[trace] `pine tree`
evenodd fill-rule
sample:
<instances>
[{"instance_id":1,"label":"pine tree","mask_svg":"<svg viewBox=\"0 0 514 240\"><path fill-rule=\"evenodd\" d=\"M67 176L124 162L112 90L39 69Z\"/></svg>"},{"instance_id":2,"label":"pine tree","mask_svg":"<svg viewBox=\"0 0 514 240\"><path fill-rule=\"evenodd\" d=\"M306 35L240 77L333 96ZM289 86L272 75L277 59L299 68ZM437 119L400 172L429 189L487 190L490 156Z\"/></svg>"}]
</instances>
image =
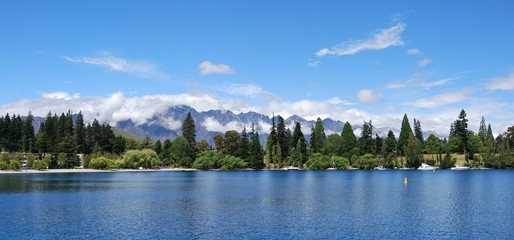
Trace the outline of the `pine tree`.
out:
<instances>
[{"instance_id":1,"label":"pine tree","mask_svg":"<svg viewBox=\"0 0 514 240\"><path fill-rule=\"evenodd\" d=\"M250 162L249 163L251 149L250 142L248 138L248 135L245 128L244 127L241 133L241 139L240 137L238 152L237 157L241 158L245 163L249 164Z\"/></svg>"},{"instance_id":2,"label":"pine tree","mask_svg":"<svg viewBox=\"0 0 514 240\"><path fill-rule=\"evenodd\" d=\"M362 155L370 153L373 153L373 135L372 137L373 128L371 120L367 122L364 121L361 133L361 136L359 140L359 143L361 154Z\"/></svg>"},{"instance_id":3,"label":"pine tree","mask_svg":"<svg viewBox=\"0 0 514 240\"><path fill-rule=\"evenodd\" d=\"M326 139L325 131L321 118L318 117L314 127L312 129L310 146L311 146L312 153L320 153L325 145Z\"/></svg>"},{"instance_id":4,"label":"pine tree","mask_svg":"<svg viewBox=\"0 0 514 240\"><path fill-rule=\"evenodd\" d=\"M357 140L352 128L351 124L348 122L346 122L343 127L343 129L341 135L341 140L342 144L341 148L341 152L346 158L350 159L352 151L357 145Z\"/></svg>"},{"instance_id":5,"label":"pine tree","mask_svg":"<svg viewBox=\"0 0 514 240\"><path fill-rule=\"evenodd\" d=\"M22 151L27 152L31 152L34 150L35 146L35 139L36 141L35 135L35 131L33 125L33 117L31 112L29 112L23 124L23 131L22 135L23 135L22 139L23 139L22 147Z\"/></svg>"},{"instance_id":6,"label":"pine tree","mask_svg":"<svg viewBox=\"0 0 514 240\"><path fill-rule=\"evenodd\" d=\"M423 145L424 141L424 139L422 131L421 124L419 120L414 119L414 132L415 136L422 145Z\"/></svg>"},{"instance_id":7,"label":"pine tree","mask_svg":"<svg viewBox=\"0 0 514 240\"><path fill-rule=\"evenodd\" d=\"M409 122L407 115L405 113L402 122L401 129L397 146L398 151L400 156L405 156L405 146L407 145L407 141L409 137L409 136L413 134L412 129Z\"/></svg>"},{"instance_id":8,"label":"pine tree","mask_svg":"<svg viewBox=\"0 0 514 240\"><path fill-rule=\"evenodd\" d=\"M485 118L482 116L480 123L479 132L478 130L478 135L483 144L485 145L486 141L487 134L487 130L488 130L486 125Z\"/></svg>"},{"instance_id":9,"label":"pine tree","mask_svg":"<svg viewBox=\"0 0 514 240\"><path fill-rule=\"evenodd\" d=\"M255 169L261 169L264 167L263 158L263 152L262 147L260 143L260 140L259 135L255 128L253 122L252 124L250 136L251 142L251 147L250 162L249 167Z\"/></svg>"},{"instance_id":10,"label":"pine tree","mask_svg":"<svg viewBox=\"0 0 514 240\"><path fill-rule=\"evenodd\" d=\"M457 120L455 122L455 135L459 137L460 142L459 140L458 148L457 150L465 155L467 151L469 144L468 130L467 128L468 126L466 116L466 112L462 109ZM466 160L467 160L467 156L466 156Z\"/></svg>"},{"instance_id":11,"label":"pine tree","mask_svg":"<svg viewBox=\"0 0 514 240\"><path fill-rule=\"evenodd\" d=\"M79 112L76 119L75 124L74 134L77 147L79 153L83 153L87 152L86 147L86 134L84 121L83 116L81 112Z\"/></svg>"},{"instance_id":12,"label":"pine tree","mask_svg":"<svg viewBox=\"0 0 514 240\"><path fill-rule=\"evenodd\" d=\"M422 161L422 150L421 145L418 139L411 133L408 139L407 138L407 143L405 147L405 152L407 161L406 162L407 167L412 168L417 168L421 165Z\"/></svg>"},{"instance_id":13,"label":"pine tree","mask_svg":"<svg viewBox=\"0 0 514 240\"><path fill-rule=\"evenodd\" d=\"M196 132L194 119L192 117L190 112L188 112L182 126L182 135L186 138L189 143L190 147L189 157L194 161L196 157Z\"/></svg>"},{"instance_id":14,"label":"pine tree","mask_svg":"<svg viewBox=\"0 0 514 240\"><path fill-rule=\"evenodd\" d=\"M158 139L154 144L153 148L155 152L159 155L161 154L162 150L162 144L160 140Z\"/></svg>"},{"instance_id":15,"label":"pine tree","mask_svg":"<svg viewBox=\"0 0 514 240\"><path fill-rule=\"evenodd\" d=\"M280 158L282 159L286 159L289 155L290 148L291 134L289 130L285 128L285 124L284 119L280 116L278 116L277 131L277 138L279 145L280 143L282 157Z\"/></svg>"},{"instance_id":16,"label":"pine tree","mask_svg":"<svg viewBox=\"0 0 514 240\"><path fill-rule=\"evenodd\" d=\"M270 132L267 139L266 144L266 154L269 159L275 159L277 158L273 156L273 148L278 142L278 137L276 129L275 120L275 118L273 114L271 121L272 119L272 125L270 129Z\"/></svg>"},{"instance_id":17,"label":"pine tree","mask_svg":"<svg viewBox=\"0 0 514 240\"><path fill-rule=\"evenodd\" d=\"M299 153L296 157L302 157L299 159L295 159L297 160L302 163L302 164L306 162L308 158L307 147L306 141L303 133L301 129L301 125L299 121L295 121L295 128L294 128L292 137L291 141L291 145L294 146Z\"/></svg>"}]
</instances>

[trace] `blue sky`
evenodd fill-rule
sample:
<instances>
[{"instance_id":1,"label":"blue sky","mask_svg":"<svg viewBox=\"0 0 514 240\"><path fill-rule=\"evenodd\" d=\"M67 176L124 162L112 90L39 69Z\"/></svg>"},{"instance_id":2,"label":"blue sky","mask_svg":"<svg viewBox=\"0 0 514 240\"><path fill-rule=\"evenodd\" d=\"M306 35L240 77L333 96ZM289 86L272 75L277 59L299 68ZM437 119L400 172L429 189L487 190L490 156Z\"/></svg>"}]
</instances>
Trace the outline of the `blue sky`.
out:
<instances>
[{"instance_id":1,"label":"blue sky","mask_svg":"<svg viewBox=\"0 0 514 240\"><path fill-rule=\"evenodd\" d=\"M0 30L2 38L0 46L1 112L25 114L30 110L36 115L68 110L83 111L88 118L96 117L109 123L130 118L140 122L171 105L188 104L200 110L226 109L238 112L255 111L270 115L274 112L287 117L294 114L310 119L329 117L355 124L371 119L376 127L387 126L399 128L404 113L421 120L422 129L447 133L450 123L457 118L461 108L467 110L471 130L477 131L480 118L484 116L492 125L495 133L501 133L514 124L514 112L511 107L514 101L514 4L510 1L378 1L64 1L1 1L0 6Z\"/></svg>"}]
</instances>

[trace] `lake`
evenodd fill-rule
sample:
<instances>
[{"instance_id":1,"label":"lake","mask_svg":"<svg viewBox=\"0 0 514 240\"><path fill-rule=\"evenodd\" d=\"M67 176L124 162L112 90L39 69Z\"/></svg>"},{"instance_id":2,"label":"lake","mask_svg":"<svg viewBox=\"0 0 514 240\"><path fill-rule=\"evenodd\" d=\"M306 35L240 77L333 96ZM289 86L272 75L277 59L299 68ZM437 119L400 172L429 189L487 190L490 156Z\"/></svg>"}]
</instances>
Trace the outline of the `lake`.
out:
<instances>
[{"instance_id":1,"label":"lake","mask_svg":"<svg viewBox=\"0 0 514 240\"><path fill-rule=\"evenodd\" d=\"M309 171L173 172L58 173L52 174L0 174L0 238L5 239L514 239L514 170L441 171L436 172L414 171ZM403 184L406 176L408 184Z\"/></svg>"}]
</instances>

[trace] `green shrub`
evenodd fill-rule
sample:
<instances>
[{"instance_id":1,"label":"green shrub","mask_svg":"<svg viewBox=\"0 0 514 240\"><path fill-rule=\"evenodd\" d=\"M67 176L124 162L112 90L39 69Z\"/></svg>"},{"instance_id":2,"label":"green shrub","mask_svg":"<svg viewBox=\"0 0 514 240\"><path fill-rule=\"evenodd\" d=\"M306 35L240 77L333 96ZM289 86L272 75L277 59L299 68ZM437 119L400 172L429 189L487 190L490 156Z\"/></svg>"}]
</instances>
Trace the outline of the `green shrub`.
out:
<instances>
[{"instance_id":1,"label":"green shrub","mask_svg":"<svg viewBox=\"0 0 514 240\"><path fill-rule=\"evenodd\" d=\"M0 170L7 170L9 168L9 164L7 162L1 161L0 164Z\"/></svg>"},{"instance_id":2,"label":"green shrub","mask_svg":"<svg viewBox=\"0 0 514 240\"><path fill-rule=\"evenodd\" d=\"M10 170L14 170L16 171L20 169L21 167L21 165L19 161L15 160L13 161L11 161L10 165L9 163L9 168Z\"/></svg>"},{"instance_id":3,"label":"green shrub","mask_svg":"<svg viewBox=\"0 0 514 240\"><path fill-rule=\"evenodd\" d=\"M106 169L108 168L108 164L109 160L103 157L100 157L98 158L91 159L90 163L89 161L89 168L96 169Z\"/></svg>"},{"instance_id":4,"label":"green shrub","mask_svg":"<svg viewBox=\"0 0 514 240\"><path fill-rule=\"evenodd\" d=\"M32 166L34 168L32 169L40 170L47 169L48 167L48 163L44 161L35 161Z\"/></svg>"},{"instance_id":5,"label":"green shrub","mask_svg":"<svg viewBox=\"0 0 514 240\"><path fill-rule=\"evenodd\" d=\"M223 170L228 170L241 169L246 167L246 164L241 158L229 155L226 155L220 162L222 171Z\"/></svg>"}]
</instances>

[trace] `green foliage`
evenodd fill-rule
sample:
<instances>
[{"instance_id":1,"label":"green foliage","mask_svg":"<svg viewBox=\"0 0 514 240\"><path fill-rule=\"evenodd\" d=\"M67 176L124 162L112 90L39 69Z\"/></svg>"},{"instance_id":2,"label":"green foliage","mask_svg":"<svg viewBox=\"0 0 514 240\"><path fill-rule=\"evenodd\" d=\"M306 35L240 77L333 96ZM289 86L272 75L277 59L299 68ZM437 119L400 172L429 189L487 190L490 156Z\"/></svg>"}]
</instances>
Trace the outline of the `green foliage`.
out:
<instances>
[{"instance_id":1,"label":"green foliage","mask_svg":"<svg viewBox=\"0 0 514 240\"><path fill-rule=\"evenodd\" d=\"M248 161L247 166L253 169L262 169L264 166L263 159L263 155L264 155L262 147L260 143L260 139L258 131L255 130L254 125L255 124L252 124L251 131L249 135L250 142L251 146L251 150L249 158L249 163Z\"/></svg>"},{"instance_id":2,"label":"green foliage","mask_svg":"<svg viewBox=\"0 0 514 240\"><path fill-rule=\"evenodd\" d=\"M0 170L7 170L9 168L9 164L7 162L3 161L1 161L0 164Z\"/></svg>"},{"instance_id":3,"label":"green foliage","mask_svg":"<svg viewBox=\"0 0 514 240\"><path fill-rule=\"evenodd\" d=\"M91 160L89 163L89 168L94 169L107 169L108 167L108 162L111 160L104 158L106 157L101 157L92 159Z\"/></svg>"},{"instance_id":4,"label":"green foliage","mask_svg":"<svg viewBox=\"0 0 514 240\"><path fill-rule=\"evenodd\" d=\"M401 156L405 156L405 147L411 134L412 136L413 134L412 129L409 122L407 115L405 113L402 122L401 129L397 146L397 150L399 151L399 155Z\"/></svg>"},{"instance_id":5,"label":"green foliage","mask_svg":"<svg viewBox=\"0 0 514 240\"><path fill-rule=\"evenodd\" d=\"M341 145L342 147L342 140L340 136L336 133L329 135L326 142L325 141L324 152L325 154L330 155L342 156Z\"/></svg>"},{"instance_id":6,"label":"green foliage","mask_svg":"<svg viewBox=\"0 0 514 240\"><path fill-rule=\"evenodd\" d=\"M309 158L306 164L311 170L324 170L330 167L332 167L332 163L329 161L329 157L320 153L313 153Z\"/></svg>"},{"instance_id":7,"label":"green foliage","mask_svg":"<svg viewBox=\"0 0 514 240\"><path fill-rule=\"evenodd\" d=\"M207 150L209 151L204 151L199 153L195 161L194 162L192 167L196 169L207 170L218 168L219 168L220 163L221 159L221 156L217 151L213 150Z\"/></svg>"},{"instance_id":8,"label":"green foliage","mask_svg":"<svg viewBox=\"0 0 514 240\"><path fill-rule=\"evenodd\" d=\"M223 170L227 170L242 169L246 167L246 163L241 159L237 157L231 155L227 155L222 159L220 161L221 169Z\"/></svg>"},{"instance_id":9,"label":"green foliage","mask_svg":"<svg viewBox=\"0 0 514 240\"><path fill-rule=\"evenodd\" d=\"M321 118L318 117L316 121L315 125L312 129L310 146L311 148L312 153L319 153L322 151L326 141L325 129L324 128Z\"/></svg>"},{"instance_id":10,"label":"green foliage","mask_svg":"<svg viewBox=\"0 0 514 240\"><path fill-rule=\"evenodd\" d=\"M422 148L421 144L417 138L411 133L411 134L408 139L407 144L405 148L406 160L406 166L410 168L417 168L421 165L423 157L422 154Z\"/></svg>"},{"instance_id":11,"label":"green foliage","mask_svg":"<svg viewBox=\"0 0 514 240\"><path fill-rule=\"evenodd\" d=\"M21 165L19 161L15 160L14 160L12 161L11 161L9 165L9 169L12 170L16 171L20 169L21 167Z\"/></svg>"},{"instance_id":12,"label":"green foliage","mask_svg":"<svg viewBox=\"0 0 514 240\"><path fill-rule=\"evenodd\" d=\"M173 140L170 150L172 163L173 166L190 167L192 166L193 160L189 155L191 151L190 149L190 145L188 141L185 137L181 136Z\"/></svg>"},{"instance_id":13,"label":"green foliage","mask_svg":"<svg viewBox=\"0 0 514 240\"><path fill-rule=\"evenodd\" d=\"M353 166L358 168L363 169L369 170L373 169L373 167L377 166L379 161L373 154L367 154L360 156L355 159Z\"/></svg>"},{"instance_id":14,"label":"green foliage","mask_svg":"<svg viewBox=\"0 0 514 240\"><path fill-rule=\"evenodd\" d=\"M457 160L456 158L452 158L450 154L448 153L447 152L445 156L442 160L441 158L440 167L440 168L444 169L448 169L449 168L454 167Z\"/></svg>"},{"instance_id":15,"label":"green foliage","mask_svg":"<svg viewBox=\"0 0 514 240\"><path fill-rule=\"evenodd\" d=\"M144 149L142 150L130 150L125 153L122 158L124 165L124 167L129 168L135 169L140 168L144 168L146 169L161 165L162 163L158 158L157 154L154 150L148 149Z\"/></svg>"},{"instance_id":16,"label":"green foliage","mask_svg":"<svg viewBox=\"0 0 514 240\"><path fill-rule=\"evenodd\" d=\"M374 146L372 133L373 131L373 126L371 120L368 122L364 121L361 133L361 136L358 142L361 152L361 154L364 154L373 153L373 144Z\"/></svg>"},{"instance_id":17,"label":"green foliage","mask_svg":"<svg viewBox=\"0 0 514 240\"><path fill-rule=\"evenodd\" d=\"M284 119L280 116L278 116L278 121L276 129L277 131L277 136L278 144L280 144L281 152L282 156L281 157L282 160L286 159L289 155L290 151L290 144L292 135L289 129L286 129Z\"/></svg>"},{"instance_id":18,"label":"green foliage","mask_svg":"<svg viewBox=\"0 0 514 240\"><path fill-rule=\"evenodd\" d=\"M340 153L344 156L348 158L351 158L353 149L358 146L357 145L357 139L353 131L351 124L348 122L346 122L343 127L343 129L341 135L341 140L342 144L341 146Z\"/></svg>"},{"instance_id":19,"label":"green foliage","mask_svg":"<svg viewBox=\"0 0 514 240\"><path fill-rule=\"evenodd\" d=\"M40 171L44 169L47 169L48 167L48 163L44 161L40 161L42 160L38 161L35 161L33 164L32 168L37 170Z\"/></svg>"},{"instance_id":20,"label":"green foliage","mask_svg":"<svg viewBox=\"0 0 514 240\"><path fill-rule=\"evenodd\" d=\"M224 149L223 154L233 155L234 156L238 154L239 146L240 136L238 132L234 130L230 130L225 132L224 143Z\"/></svg>"},{"instance_id":21,"label":"green foliage","mask_svg":"<svg viewBox=\"0 0 514 240\"><path fill-rule=\"evenodd\" d=\"M184 119L182 127L182 136L188 141L189 145L188 153L189 159L191 159L188 164L186 164L188 168L190 166L192 162L191 161L195 159L196 155L196 135L195 122L193 118L192 117L190 112L188 112L185 119Z\"/></svg>"},{"instance_id":22,"label":"green foliage","mask_svg":"<svg viewBox=\"0 0 514 240\"><path fill-rule=\"evenodd\" d=\"M34 154L30 153L28 153L27 156L27 167L32 167L33 164L36 159L35 158Z\"/></svg>"},{"instance_id":23,"label":"green foliage","mask_svg":"<svg viewBox=\"0 0 514 240\"><path fill-rule=\"evenodd\" d=\"M304 135L301 129L301 125L300 122L295 122L295 128L294 128L292 137L291 142L291 146L294 146L295 150L295 155L293 155L293 151L291 149L291 154L294 160L299 162L297 166L301 166L306 162L308 158L307 145Z\"/></svg>"},{"instance_id":24,"label":"green foliage","mask_svg":"<svg viewBox=\"0 0 514 240\"><path fill-rule=\"evenodd\" d=\"M166 139L163 144L162 150L159 156L160 160L162 161L164 166L172 166L173 162L171 155L171 148L172 142L168 139Z\"/></svg>"}]
</instances>

